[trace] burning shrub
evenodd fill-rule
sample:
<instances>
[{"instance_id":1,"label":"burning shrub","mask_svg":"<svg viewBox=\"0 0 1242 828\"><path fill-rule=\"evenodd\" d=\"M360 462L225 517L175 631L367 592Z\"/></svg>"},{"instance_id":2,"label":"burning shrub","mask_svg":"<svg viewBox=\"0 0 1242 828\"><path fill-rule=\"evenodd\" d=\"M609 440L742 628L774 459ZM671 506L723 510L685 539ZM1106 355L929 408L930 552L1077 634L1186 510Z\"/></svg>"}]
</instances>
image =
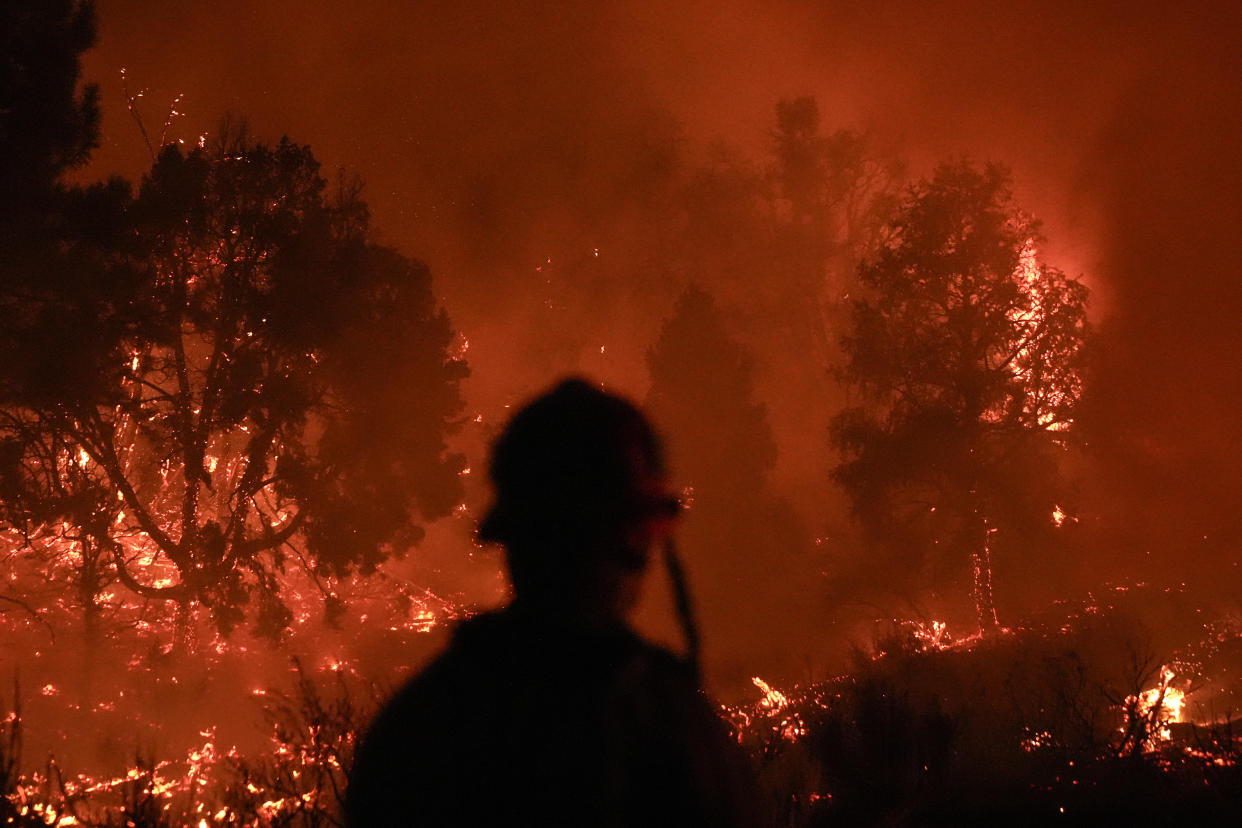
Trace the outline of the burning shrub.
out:
<instances>
[{"instance_id":1,"label":"burning shrub","mask_svg":"<svg viewBox=\"0 0 1242 828\"><path fill-rule=\"evenodd\" d=\"M3 721L0 733L0 780L4 785L0 806L0 821L13 826L78 825L106 828L171 828L175 826L297 826L315 828L342 824L341 805L357 734L369 719L375 694L362 694L343 670L333 670L327 682L312 676L296 660L294 687L287 692L273 690L262 694L265 715L272 729L270 754L246 756L236 748L220 749L213 731L202 732L203 742L176 760L139 756L125 772L109 777L66 774L54 757L49 756L41 772L20 774L21 718L16 710Z\"/></svg>"},{"instance_id":2,"label":"burning shrub","mask_svg":"<svg viewBox=\"0 0 1242 828\"><path fill-rule=\"evenodd\" d=\"M780 825L971 825L1114 824L1120 817L1160 825L1203 824L1242 811L1242 771L1238 767L1239 746L1229 720L1207 727L1175 722L1179 696L1188 681L1163 665L1145 628L1118 611L1102 612L1092 612L1002 635L954 640L935 625L896 624L866 652L859 648L851 674L809 687L782 689L759 686L764 695L752 705L725 711L758 764Z\"/></svg>"},{"instance_id":3,"label":"burning shrub","mask_svg":"<svg viewBox=\"0 0 1242 828\"><path fill-rule=\"evenodd\" d=\"M342 824L343 802L356 741L373 713L377 702L373 697L363 704L342 670L333 670L334 693L329 696L295 659L296 679L293 693L269 693L266 714L272 729L272 754L260 759L235 758L233 762L235 778L226 791L223 811L232 824L243 825L304 826L308 828Z\"/></svg>"}]
</instances>

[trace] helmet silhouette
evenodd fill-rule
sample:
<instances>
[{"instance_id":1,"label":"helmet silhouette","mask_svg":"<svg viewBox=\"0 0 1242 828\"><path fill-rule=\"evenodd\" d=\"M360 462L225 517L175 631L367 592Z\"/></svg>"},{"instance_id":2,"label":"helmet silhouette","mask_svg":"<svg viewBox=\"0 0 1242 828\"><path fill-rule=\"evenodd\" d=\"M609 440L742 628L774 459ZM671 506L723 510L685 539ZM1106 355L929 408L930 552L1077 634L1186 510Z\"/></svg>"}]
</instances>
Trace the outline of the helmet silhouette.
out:
<instances>
[{"instance_id":1,"label":"helmet silhouette","mask_svg":"<svg viewBox=\"0 0 1242 828\"><path fill-rule=\"evenodd\" d=\"M570 536L596 530L609 530L646 517L677 515L679 501L667 491L662 451L655 432L639 410L623 398L603 391L580 379L568 379L524 407L512 419L494 447L490 473L495 492L495 503L478 528L480 540L510 543L532 536L545 537L550 533Z\"/></svg>"}]
</instances>

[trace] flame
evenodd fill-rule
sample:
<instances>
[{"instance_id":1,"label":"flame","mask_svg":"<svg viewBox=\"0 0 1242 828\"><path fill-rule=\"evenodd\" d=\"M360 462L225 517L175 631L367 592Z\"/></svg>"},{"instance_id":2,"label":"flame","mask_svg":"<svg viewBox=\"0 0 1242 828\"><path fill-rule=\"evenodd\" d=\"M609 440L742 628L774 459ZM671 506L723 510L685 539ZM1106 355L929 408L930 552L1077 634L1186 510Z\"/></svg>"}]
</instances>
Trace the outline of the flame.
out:
<instances>
[{"instance_id":1,"label":"flame","mask_svg":"<svg viewBox=\"0 0 1242 828\"><path fill-rule=\"evenodd\" d=\"M1155 748L1157 742L1169 742L1172 737L1172 725L1182 722L1185 703L1185 691L1171 684L1176 674L1166 665L1161 670L1161 680L1158 685L1126 699L1126 708L1135 710L1135 715L1153 724L1153 739L1145 747L1150 750Z\"/></svg>"},{"instance_id":2,"label":"flame","mask_svg":"<svg viewBox=\"0 0 1242 828\"><path fill-rule=\"evenodd\" d=\"M942 650L950 648L953 644L953 640L947 631L947 622L933 620L926 624L915 622L912 629L915 639L921 643L924 649L933 649Z\"/></svg>"},{"instance_id":3,"label":"flame","mask_svg":"<svg viewBox=\"0 0 1242 828\"><path fill-rule=\"evenodd\" d=\"M780 710L789 705L789 700L786 695L772 687L760 677L756 676L751 680L764 694L764 698L758 703L763 707L773 710Z\"/></svg>"},{"instance_id":4,"label":"flame","mask_svg":"<svg viewBox=\"0 0 1242 828\"><path fill-rule=\"evenodd\" d=\"M1045 277L1044 268L1039 264L1035 239L1029 239L1022 248L1014 273L1025 301L1007 313L1008 320L1030 331L1036 331L1048 315L1042 295L1042 284ZM1065 430L1072 424L1071 420L1059 418L1057 412L1068 399L1065 390L1052 390L1037 394L1031 383L1033 379L1030 362L1037 346L1032 342L1021 346L1008 361L1007 369L1016 379L1031 387L1032 392L1023 413L1032 419L1039 428L1051 431ZM1006 413L1002 411L987 412L986 419L999 422Z\"/></svg>"},{"instance_id":5,"label":"flame","mask_svg":"<svg viewBox=\"0 0 1242 828\"><path fill-rule=\"evenodd\" d=\"M797 711L787 709L794 705L794 701L785 693L775 688L758 676L753 676L751 681L764 695L751 706L723 707L721 711L723 716L732 722L739 743L743 741L748 733L754 732L757 724L764 723L770 725L770 731L786 741L795 742L807 733L806 724Z\"/></svg>"}]
</instances>

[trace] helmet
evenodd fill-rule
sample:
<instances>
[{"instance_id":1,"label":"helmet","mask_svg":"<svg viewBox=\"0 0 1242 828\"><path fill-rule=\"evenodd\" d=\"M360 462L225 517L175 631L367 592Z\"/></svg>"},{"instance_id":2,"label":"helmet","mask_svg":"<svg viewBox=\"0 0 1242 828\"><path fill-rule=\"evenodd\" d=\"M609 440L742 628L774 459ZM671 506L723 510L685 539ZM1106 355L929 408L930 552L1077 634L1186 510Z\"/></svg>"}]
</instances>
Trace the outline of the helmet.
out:
<instances>
[{"instance_id":1,"label":"helmet","mask_svg":"<svg viewBox=\"0 0 1242 828\"><path fill-rule=\"evenodd\" d=\"M493 448L490 475L495 491L495 503L479 526L479 540L511 543L515 538L625 526L628 522L654 516L676 516L680 502L668 491L660 442L644 415L628 400L603 391L579 377L565 380L523 407L509 422Z\"/></svg>"}]
</instances>

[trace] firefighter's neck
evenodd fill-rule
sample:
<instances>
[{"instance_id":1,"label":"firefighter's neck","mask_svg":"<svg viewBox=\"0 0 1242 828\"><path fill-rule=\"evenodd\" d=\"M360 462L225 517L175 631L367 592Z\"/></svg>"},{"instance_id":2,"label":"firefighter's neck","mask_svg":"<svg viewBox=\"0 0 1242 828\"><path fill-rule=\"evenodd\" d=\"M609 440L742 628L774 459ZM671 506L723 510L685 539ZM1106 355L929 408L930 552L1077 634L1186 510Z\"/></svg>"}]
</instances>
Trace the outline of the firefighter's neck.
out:
<instances>
[{"instance_id":1,"label":"firefighter's neck","mask_svg":"<svg viewBox=\"0 0 1242 828\"><path fill-rule=\"evenodd\" d=\"M568 575L561 573L541 577L529 575L523 579L514 578L515 596L511 607L522 614L589 628L608 628L628 625L638 603L644 578L644 572L609 563L603 563Z\"/></svg>"}]
</instances>

